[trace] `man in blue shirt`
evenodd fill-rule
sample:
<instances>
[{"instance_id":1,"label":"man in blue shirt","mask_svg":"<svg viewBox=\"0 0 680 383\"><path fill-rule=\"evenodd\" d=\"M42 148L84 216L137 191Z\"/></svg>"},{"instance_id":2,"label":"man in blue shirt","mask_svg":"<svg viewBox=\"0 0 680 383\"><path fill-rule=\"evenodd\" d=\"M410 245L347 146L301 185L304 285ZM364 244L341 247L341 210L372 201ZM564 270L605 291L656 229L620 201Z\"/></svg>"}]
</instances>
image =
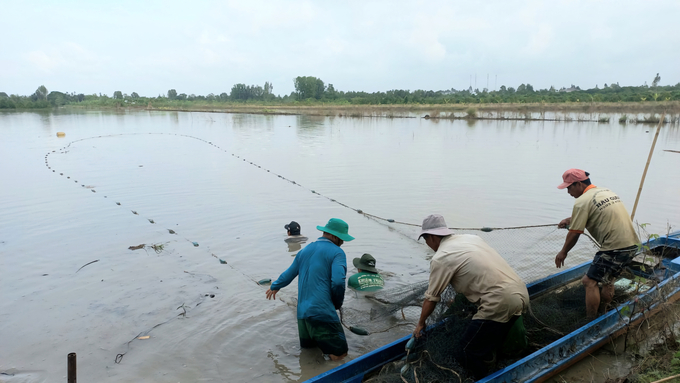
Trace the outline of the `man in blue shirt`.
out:
<instances>
[{"instance_id":1,"label":"man in blue shirt","mask_svg":"<svg viewBox=\"0 0 680 383\"><path fill-rule=\"evenodd\" d=\"M339 248L345 242L355 239L348 234L348 224L342 220L332 217L324 227L316 226L324 234L318 240L308 245L297 254L291 266L284 272L277 279L266 292L267 299L275 299L277 292L282 288L290 284L294 278L298 276L298 296L297 315L300 343L303 348L318 347L333 360L342 360L347 354L348 348L344 332L336 311L341 308L344 300L346 271L346 254Z\"/></svg>"}]
</instances>

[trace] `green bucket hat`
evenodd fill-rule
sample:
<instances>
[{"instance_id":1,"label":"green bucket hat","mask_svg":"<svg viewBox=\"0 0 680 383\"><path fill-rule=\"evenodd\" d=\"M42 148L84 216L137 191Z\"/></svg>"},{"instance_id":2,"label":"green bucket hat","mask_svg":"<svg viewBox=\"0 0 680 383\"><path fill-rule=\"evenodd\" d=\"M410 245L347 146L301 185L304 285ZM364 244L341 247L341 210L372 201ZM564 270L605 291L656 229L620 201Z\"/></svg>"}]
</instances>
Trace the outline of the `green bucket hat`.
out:
<instances>
[{"instance_id":1,"label":"green bucket hat","mask_svg":"<svg viewBox=\"0 0 680 383\"><path fill-rule=\"evenodd\" d=\"M334 235L344 241L351 241L355 238L348 234L348 230L349 226L346 222L340 219L335 218L331 218L325 226L317 226L317 229L324 232Z\"/></svg>"},{"instance_id":2,"label":"green bucket hat","mask_svg":"<svg viewBox=\"0 0 680 383\"><path fill-rule=\"evenodd\" d=\"M375 273L379 273L375 266L376 262L375 258L371 255L367 253L364 253L361 258L354 258L353 263L356 268L359 269Z\"/></svg>"}]
</instances>

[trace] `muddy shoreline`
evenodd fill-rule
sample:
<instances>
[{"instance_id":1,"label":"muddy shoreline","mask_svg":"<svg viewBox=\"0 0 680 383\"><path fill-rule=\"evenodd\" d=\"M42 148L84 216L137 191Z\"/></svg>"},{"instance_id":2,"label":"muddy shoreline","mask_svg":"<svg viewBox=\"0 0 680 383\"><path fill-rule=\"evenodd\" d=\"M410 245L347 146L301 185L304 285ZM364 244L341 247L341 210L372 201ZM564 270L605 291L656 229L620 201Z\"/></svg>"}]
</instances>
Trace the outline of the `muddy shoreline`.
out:
<instances>
[{"instance_id":1,"label":"muddy shoreline","mask_svg":"<svg viewBox=\"0 0 680 383\"><path fill-rule=\"evenodd\" d=\"M60 108L67 110L146 110L221 113L236 113L270 115L295 115L357 117L412 118L422 117L436 119L447 119L528 120L561 121L598 121L603 114L636 115L647 115L647 121L642 116L634 118L636 122L646 122L654 123L659 121L649 121L666 112L668 122L674 122L680 119L680 101L650 103L574 103L552 104L539 103L529 104L443 104L391 105L340 105L330 104L308 105L268 105L187 103L180 106L149 103L145 106L132 106L124 105L112 107L107 105L95 106L66 105ZM572 118L561 116L568 114L577 116Z\"/></svg>"}]
</instances>

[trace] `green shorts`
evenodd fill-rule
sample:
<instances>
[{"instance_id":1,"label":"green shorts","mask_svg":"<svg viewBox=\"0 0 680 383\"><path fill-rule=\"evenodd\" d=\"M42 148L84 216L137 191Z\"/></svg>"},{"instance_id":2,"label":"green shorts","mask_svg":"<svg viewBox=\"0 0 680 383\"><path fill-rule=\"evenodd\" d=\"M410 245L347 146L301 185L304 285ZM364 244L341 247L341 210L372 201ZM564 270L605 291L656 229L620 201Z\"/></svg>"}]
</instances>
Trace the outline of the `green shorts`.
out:
<instances>
[{"instance_id":1,"label":"green shorts","mask_svg":"<svg viewBox=\"0 0 680 383\"><path fill-rule=\"evenodd\" d=\"M312 319L298 319L298 325L300 344L302 348L309 348L318 347L323 353L338 356L345 355L348 351L348 346L342 325L339 323L317 321Z\"/></svg>"}]
</instances>

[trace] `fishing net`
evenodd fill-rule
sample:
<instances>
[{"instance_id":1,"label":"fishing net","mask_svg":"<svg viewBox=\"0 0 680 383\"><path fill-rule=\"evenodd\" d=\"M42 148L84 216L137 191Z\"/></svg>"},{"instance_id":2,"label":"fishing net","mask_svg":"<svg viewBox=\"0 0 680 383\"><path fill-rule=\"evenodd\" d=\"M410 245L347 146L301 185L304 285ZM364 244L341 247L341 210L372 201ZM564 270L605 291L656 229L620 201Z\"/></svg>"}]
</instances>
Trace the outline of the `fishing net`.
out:
<instances>
[{"instance_id":1,"label":"fishing net","mask_svg":"<svg viewBox=\"0 0 680 383\"><path fill-rule=\"evenodd\" d=\"M545 226L473 230L469 229L454 229L455 234L472 234L480 237L503 257L524 281L528 283L547 276L556 272L554 259L564 244L567 232L565 229L558 229L556 225ZM566 263L567 268L592 259L599 246L588 236L582 235L576 245L569 253Z\"/></svg>"},{"instance_id":2,"label":"fishing net","mask_svg":"<svg viewBox=\"0 0 680 383\"><path fill-rule=\"evenodd\" d=\"M426 331L423 336L415 341L415 345L402 360L386 364L380 371L366 378L365 382L381 383L402 382L473 382L474 378L455 358L462 350L462 337L476 311L476 307L461 294L457 294L449 287L442 296L442 303L438 304L437 312L431 316L431 323L441 323ZM509 354L498 353L495 368L502 368L543 347L586 324L585 291L580 281L576 280L568 285L531 300L531 310L522 317L529 346L520 352ZM636 288L630 288L635 284L629 279L622 279L623 282L616 285L613 303L618 304L627 301L635 294Z\"/></svg>"},{"instance_id":3,"label":"fishing net","mask_svg":"<svg viewBox=\"0 0 680 383\"><path fill-rule=\"evenodd\" d=\"M473 377L454 357L460 354L462 337L476 311L476 306L468 301L462 294L457 294L449 285L434 312L428 319L428 325L439 324L430 328L417 340L404 359L390 363L365 378L365 382L473 382ZM580 279L532 298L529 311L522 317L529 346L511 355L498 353L495 368L502 368L572 332L586 324L585 291ZM537 280L555 272L554 257L563 245L566 231L552 227L544 227L485 231L477 230L455 230L456 234L475 234L481 237L499 252L526 282ZM343 309L343 324L349 328L364 328L368 334L385 331L400 326L408 326L403 330L412 330L418 320L428 281L422 280L409 285L384 290L353 301ZM639 283L632 282L636 276L626 271L615 287L615 294L612 304L619 304L629 300L639 289ZM569 265L575 265L591 259L597 250L594 242L582 237L578 244L569 254Z\"/></svg>"},{"instance_id":4,"label":"fishing net","mask_svg":"<svg viewBox=\"0 0 680 383\"><path fill-rule=\"evenodd\" d=\"M502 255L525 282L534 281L555 272L554 258L563 245L567 230L558 230L556 225L524 228L474 230L470 229L455 229L455 234L477 234ZM428 281L420 280L408 285L382 290L373 294L366 294L356 299L347 301L341 312L343 324L350 329L363 329L370 333L384 332L397 327L410 325L414 327L418 320ZM596 248L595 244L587 238L582 238L569 253L568 261L570 265L576 265L593 258ZM440 313L446 306L438 305L436 311L430 318L438 318ZM414 233L413 238L418 236Z\"/></svg>"}]
</instances>

